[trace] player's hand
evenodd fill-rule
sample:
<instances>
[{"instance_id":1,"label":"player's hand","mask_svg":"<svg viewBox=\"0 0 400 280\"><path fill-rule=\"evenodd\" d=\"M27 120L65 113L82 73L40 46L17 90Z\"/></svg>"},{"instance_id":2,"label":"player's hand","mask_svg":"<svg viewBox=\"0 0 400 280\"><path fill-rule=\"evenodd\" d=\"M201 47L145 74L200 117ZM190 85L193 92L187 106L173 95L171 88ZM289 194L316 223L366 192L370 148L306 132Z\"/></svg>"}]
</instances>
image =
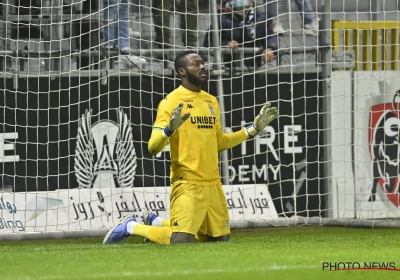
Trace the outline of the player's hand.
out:
<instances>
[{"instance_id":1,"label":"player's hand","mask_svg":"<svg viewBox=\"0 0 400 280\"><path fill-rule=\"evenodd\" d=\"M190 116L190 114L189 112L183 115L181 115L181 111L183 107L183 103L181 102L175 110L174 110L170 119L169 125L164 129L164 132L165 136L170 137Z\"/></svg>"},{"instance_id":2,"label":"player's hand","mask_svg":"<svg viewBox=\"0 0 400 280\"><path fill-rule=\"evenodd\" d=\"M264 129L268 124L279 116L279 113L276 107L270 107L271 105L268 101L262 108L259 113L255 118L254 123L247 127L246 128L247 133L251 136L255 136L258 132Z\"/></svg>"}]
</instances>

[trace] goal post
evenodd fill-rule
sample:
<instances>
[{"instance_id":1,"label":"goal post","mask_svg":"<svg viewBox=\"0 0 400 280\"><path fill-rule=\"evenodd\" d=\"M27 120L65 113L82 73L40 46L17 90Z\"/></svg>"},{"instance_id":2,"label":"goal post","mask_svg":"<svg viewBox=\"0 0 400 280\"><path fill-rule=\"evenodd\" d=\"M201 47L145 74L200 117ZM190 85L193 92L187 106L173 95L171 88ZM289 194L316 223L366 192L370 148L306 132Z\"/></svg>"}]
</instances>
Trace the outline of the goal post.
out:
<instances>
[{"instance_id":1,"label":"goal post","mask_svg":"<svg viewBox=\"0 0 400 280\"><path fill-rule=\"evenodd\" d=\"M383 4L381 11L374 11L362 5L338 7L336 1L311 1L311 6L302 11L295 1L253 1L257 13L268 15L268 21L259 23L274 27L279 23L283 29L260 38L265 41L274 37L279 44L271 62L262 61L263 45L241 46L233 51L224 45L203 46L206 37L217 39L222 35L217 28L221 13L226 12L221 1L199 1L195 12L172 6L170 13L171 36L162 50L156 43L156 15L151 0L135 1L110 1L112 9L103 6L103 1L30 1L30 6L19 6L18 1L3 1L0 28L3 32L0 54L1 97L0 102L0 240L101 237L125 215L134 215L139 221L143 211L155 211L160 217L169 218L169 173L170 163L169 146L153 158L147 148L159 102L180 84L172 60L178 52L189 49L198 52L204 59L210 79L202 88L217 97L221 105L225 133L237 131L251 123L267 100L279 108L280 117L256 136L220 155L220 168L232 229L300 225L374 227L398 227L400 218L398 180L399 93L398 72L398 14ZM197 16L195 33L198 46L184 47L180 20L185 13ZM118 31L110 49L105 40L104 30L118 30L122 26L129 30ZM206 131L210 128L205 118L187 120L202 130ZM376 12L391 16L374 21L367 17ZM119 47L124 41L129 43L128 53L121 53ZM343 20L356 12L360 20ZM251 31L252 19L248 23L241 32ZM184 110L189 110L190 100L185 102ZM318 30L312 27L312 19L316 20ZM278 15L270 14L275 5ZM105 11L114 16L105 19ZM121 13L121 7L128 11Z\"/></svg>"}]
</instances>

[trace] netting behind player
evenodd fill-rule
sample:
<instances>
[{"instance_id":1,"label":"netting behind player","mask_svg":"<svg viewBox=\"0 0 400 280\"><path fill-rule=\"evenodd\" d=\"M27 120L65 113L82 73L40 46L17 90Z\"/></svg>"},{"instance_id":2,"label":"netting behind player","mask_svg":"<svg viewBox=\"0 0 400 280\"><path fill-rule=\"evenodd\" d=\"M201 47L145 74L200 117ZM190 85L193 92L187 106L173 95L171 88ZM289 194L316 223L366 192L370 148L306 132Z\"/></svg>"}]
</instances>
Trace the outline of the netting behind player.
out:
<instances>
[{"instance_id":1,"label":"netting behind player","mask_svg":"<svg viewBox=\"0 0 400 280\"><path fill-rule=\"evenodd\" d=\"M183 6L177 2L165 10L156 0L132 1L123 0L93 1L8 1L2 3L0 66L2 79L0 154L2 172L0 188L0 238L20 238L21 233L36 233L39 238L64 233L70 236L101 235L125 214L139 216L148 209L169 218L169 147L153 158L146 149L158 103L179 84L173 65L174 56L182 50L193 49L205 59L210 78L204 89L218 97L222 112L221 119L226 131L237 131L250 122L267 100L280 109L280 119L252 139L220 155L220 169L233 227L247 227L304 224L348 224L360 226L398 226L392 219L399 217L397 154L398 91L398 10L390 0L372 7L365 1L253 1L195 1Z\"/></svg>"}]
</instances>

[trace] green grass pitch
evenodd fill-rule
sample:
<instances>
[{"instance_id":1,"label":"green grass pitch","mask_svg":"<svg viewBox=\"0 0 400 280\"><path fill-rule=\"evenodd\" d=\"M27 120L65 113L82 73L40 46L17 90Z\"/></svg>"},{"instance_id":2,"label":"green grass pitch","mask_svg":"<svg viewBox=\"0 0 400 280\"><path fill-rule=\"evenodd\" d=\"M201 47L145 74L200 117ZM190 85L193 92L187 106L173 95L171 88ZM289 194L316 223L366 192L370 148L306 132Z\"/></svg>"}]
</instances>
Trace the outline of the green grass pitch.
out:
<instances>
[{"instance_id":1,"label":"green grass pitch","mask_svg":"<svg viewBox=\"0 0 400 280\"><path fill-rule=\"evenodd\" d=\"M331 271L322 269L323 262L357 262L361 264L365 262L394 262L396 269L400 269L400 255L398 251L400 247L399 229L368 229L301 226L242 230L232 230L231 241L227 243L213 243L176 245L172 246L143 243L143 238L134 236L121 243L103 246L101 238L91 239L47 240L0 241L0 274L2 280L30 279L62 280L67 279L236 279L277 279L281 280L320 279L400 279L400 272L376 270L346 271Z\"/></svg>"}]
</instances>

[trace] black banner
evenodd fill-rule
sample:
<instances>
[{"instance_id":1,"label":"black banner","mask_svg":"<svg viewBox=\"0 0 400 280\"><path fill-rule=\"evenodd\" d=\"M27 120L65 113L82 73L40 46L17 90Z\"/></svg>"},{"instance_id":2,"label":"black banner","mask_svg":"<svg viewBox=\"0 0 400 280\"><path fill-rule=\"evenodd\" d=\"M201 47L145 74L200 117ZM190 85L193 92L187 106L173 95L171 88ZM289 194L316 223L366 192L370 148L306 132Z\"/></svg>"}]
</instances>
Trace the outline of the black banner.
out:
<instances>
[{"instance_id":1,"label":"black banner","mask_svg":"<svg viewBox=\"0 0 400 280\"><path fill-rule=\"evenodd\" d=\"M169 152L163 152L157 157L152 158L147 148L158 104L166 94L179 85L179 80L169 77L143 76L111 77L104 86L98 78L80 78L76 77L56 79L42 78L19 79L18 90L13 89L13 80L4 78L0 106L1 112L0 147L8 160L1 164L3 171L1 178L2 186L16 192L41 191L82 187L92 187L95 181L100 185L106 174L113 179L115 187L133 186L138 187L169 185ZM249 75L223 80L226 127L235 131L252 122L264 103L268 100L279 109L281 116L263 133L228 151L231 184L267 183L278 213L285 212L290 215L296 204L298 215L318 216L325 206L324 199L325 190L320 187L320 182L324 177L322 162L323 156L322 122L324 115L322 111L323 97L318 74ZM121 160L130 148L129 143L133 143L136 158L134 162ZM205 90L216 95L216 82L212 77ZM296 201L292 200L296 193ZM117 142L122 144L109 145Z\"/></svg>"}]
</instances>

